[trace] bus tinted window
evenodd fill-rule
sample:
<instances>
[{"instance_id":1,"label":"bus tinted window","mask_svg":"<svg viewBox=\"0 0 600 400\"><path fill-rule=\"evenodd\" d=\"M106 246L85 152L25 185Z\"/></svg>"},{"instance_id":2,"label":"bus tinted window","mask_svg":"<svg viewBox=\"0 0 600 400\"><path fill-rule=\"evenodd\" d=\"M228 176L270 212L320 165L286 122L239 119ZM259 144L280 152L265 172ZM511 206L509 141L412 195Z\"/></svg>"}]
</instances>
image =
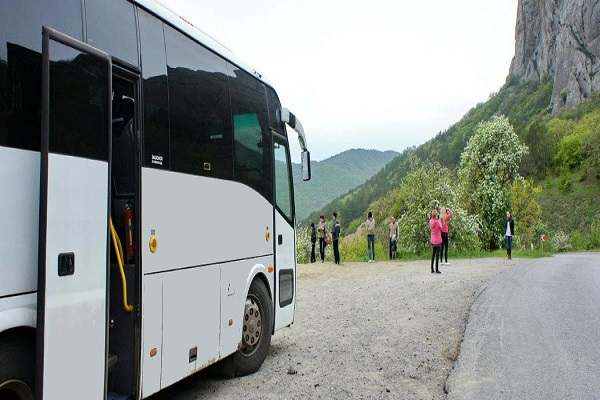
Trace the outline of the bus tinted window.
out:
<instances>
[{"instance_id":1,"label":"bus tinted window","mask_svg":"<svg viewBox=\"0 0 600 400\"><path fill-rule=\"evenodd\" d=\"M42 25L50 26L77 39L82 40L82 21L80 0L47 0L41 7L38 0L3 0L0 4L0 145L30 150L40 151L41 113L41 67Z\"/></svg>"},{"instance_id":2,"label":"bus tinted window","mask_svg":"<svg viewBox=\"0 0 600 400\"><path fill-rule=\"evenodd\" d=\"M234 125L234 139L235 143L234 154L235 161L234 166L234 180L247 184L255 189L271 202L272 198L272 150L271 133L269 126L264 85L244 71L234 68L233 74L230 78L231 98L231 103Z\"/></svg>"},{"instance_id":3,"label":"bus tinted window","mask_svg":"<svg viewBox=\"0 0 600 400\"><path fill-rule=\"evenodd\" d=\"M50 103L49 107L50 135L50 152L101 160L108 160L108 123L110 119L108 113L108 83L110 78L107 61L81 53L56 42L51 42L50 49Z\"/></svg>"},{"instance_id":4,"label":"bus tinted window","mask_svg":"<svg viewBox=\"0 0 600 400\"><path fill-rule=\"evenodd\" d=\"M290 178L289 149L282 141L278 141L274 143L275 169L276 203L277 207L292 226L293 222L292 191L292 186Z\"/></svg>"},{"instance_id":5,"label":"bus tinted window","mask_svg":"<svg viewBox=\"0 0 600 400\"><path fill-rule=\"evenodd\" d=\"M163 29L163 23L144 11L138 11L141 48L143 84L144 111L143 144L143 163L144 167L169 168L169 129L167 71Z\"/></svg>"},{"instance_id":6,"label":"bus tinted window","mask_svg":"<svg viewBox=\"0 0 600 400\"><path fill-rule=\"evenodd\" d=\"M125 1L103 0L86 0L85 3L87 30L87 40L90 45L103 50L115 57L128 63L134 66L139 66L138 59L136 25L133 5Z\"/></svg>"},{"instance_id":7,"label":"bus tinted window","mask_svg":"<svg viewBox=\"0 0 600 400\"><path fill-rule=\"evenodd\" d=\"M165 28L165 38L167 51L170 110L170 127L171 169L176 171L227 179L231 179L233 174L232 133L228 82L226 62L218 56L171 28Z\"/></svg>"}]
</instances>

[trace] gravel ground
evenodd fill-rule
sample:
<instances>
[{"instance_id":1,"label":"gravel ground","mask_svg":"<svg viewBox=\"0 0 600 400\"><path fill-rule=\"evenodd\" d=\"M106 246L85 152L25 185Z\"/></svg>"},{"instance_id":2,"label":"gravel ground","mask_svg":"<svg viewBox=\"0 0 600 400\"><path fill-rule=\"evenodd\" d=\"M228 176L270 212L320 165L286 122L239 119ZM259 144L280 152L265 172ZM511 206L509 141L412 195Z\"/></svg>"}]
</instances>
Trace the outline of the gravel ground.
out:
<instances>
[{"instance_id":1,"label":"gravel ground","mask_svg":"<svg viewBox=\"0 0 600 400\"><path fill-rule=\"evenodd\" d=\"M296 321L291 327L276 332L272 339L270 353L260 370L251 376L233 379L219 379L200 372L151 399L205 399L209 398L242 399L307 399L385 398L394 399L445 399L444 387L446 379L458 354L470 307L478 293L490 279L506 268L521 264L522 260L507 261L501 258L451 260L451 266L441 266L442 274L430 274L428 261L356 263L350 263L339 266L329 263L299 265Z\"/></svg>"}]
</instances>

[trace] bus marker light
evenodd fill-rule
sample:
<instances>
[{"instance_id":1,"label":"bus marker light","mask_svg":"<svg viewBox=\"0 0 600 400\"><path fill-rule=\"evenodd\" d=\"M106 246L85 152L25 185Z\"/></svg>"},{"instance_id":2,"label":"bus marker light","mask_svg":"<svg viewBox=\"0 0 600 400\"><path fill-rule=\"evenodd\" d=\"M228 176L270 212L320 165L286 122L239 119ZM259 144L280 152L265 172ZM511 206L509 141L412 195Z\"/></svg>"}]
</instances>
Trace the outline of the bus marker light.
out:
<instances>
[{"instance_id":1,"label":"bus marker light","mask_svg":"<svg viewBox=\"0 0 600 400\"><path fill-rule=\"evenodd\" d=\"M269 266L268 268L268 272L271 273L273 273L274 269L273 266Z\"/></svg>"},{"instance_id":2,"label":"bus marker light","mask_svg":"<svg viewBox=\"0 0 600 400\"><path fill-rule=\"evenodd\" d=\"M266 231L265 237L267 242L270 240L270 235L269 226L268 228L267 226Z\"/></svg>"},{"instance_id":3,"label":"bus marker light","mask_svg":"<svg viewBox=\"0 0 600 400\"><path fill-rule=\"evenodd\" d=\"M156 356L157 352L157 350L158 349L154 348L150 350L150 357L152 357Z\"/></svg>"},{"instance_id":4,"label":"bus marker light","mask_svg":"<svg viewBox=\"0 0 600 400\"><path fill-rule=\"evenodd\" d=\"M228 322L228 325L231 326L233 325L233 321L231 318Z\"/></svg>"},{"instance_id":5,"label":"bus marker light","mask_svg":"<svg viewBox=\"0 0 600 400\"><path fill-rule=\"evenodd\" d=\"M154 253L156 252L158 244L156 237L152 236L149 241L149 247L151 252Z\"/></svg>"}]
</instances>

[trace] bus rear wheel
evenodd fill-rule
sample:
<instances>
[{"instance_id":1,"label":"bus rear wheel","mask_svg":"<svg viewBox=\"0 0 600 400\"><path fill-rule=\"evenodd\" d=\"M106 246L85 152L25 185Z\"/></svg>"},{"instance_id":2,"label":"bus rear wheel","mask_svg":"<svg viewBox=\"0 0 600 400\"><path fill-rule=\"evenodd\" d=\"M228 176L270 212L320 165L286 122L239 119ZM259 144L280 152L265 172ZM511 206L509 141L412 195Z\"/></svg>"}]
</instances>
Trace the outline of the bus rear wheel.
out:
<instances>
[{"instance_id":1,"label":"bus rear wheel","mask_svg":"<svg viewBox=\"0 0 600 400\"><path fill-rule=\"evenodd\" d=\"M33 391L35 380L35 349L33 343L26 339L18 337L8 337L0 339L0 399L13 400L34 400L35 396Z\"/></svg>"},{"instance_id":2,"label":"bus rear wheel","mask_svg":"<svg viewBox=\"0 0 600 400\"><path fill-rule=\"evenodd\" d=\"M252 283L246 300L242 330L242 337L241 344L234 356L234 367L235 375L240 376L251 374L258 370L266 358L270 345L273 320L273 310L268 289L260 279L256 279Z\"/></svg>"}]
</instances>

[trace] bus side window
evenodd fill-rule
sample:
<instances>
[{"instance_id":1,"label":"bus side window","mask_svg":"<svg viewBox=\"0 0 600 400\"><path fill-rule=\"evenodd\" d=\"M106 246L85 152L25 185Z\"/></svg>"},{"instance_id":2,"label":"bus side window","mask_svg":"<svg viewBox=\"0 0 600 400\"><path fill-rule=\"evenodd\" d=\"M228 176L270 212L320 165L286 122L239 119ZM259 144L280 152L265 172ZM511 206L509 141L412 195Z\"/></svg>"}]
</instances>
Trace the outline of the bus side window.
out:
<instances>
[{"instance_id":1,"label":"bus side window","mask_svg":"<svg viewBox=\"0 0 600 400\"><path fill-rule=\"evenodd\" d=\"M272 141L267 112L267 106L264 85L245 72L233 67L233 71L230 75L231 103L234 125L234 179L255 189L268 200L272 202L273 194L272 161Z\"/></svg>"},{"instance_id":2,"label":"bus side window","mask_svg":"<svg viewBox=\"0 0 600 400\"><path fill-rule=\"evenodd\" d=\"M175 171L224 179L232 179L233 172L232 135L227 68L224 60L182 34L169 27L165 27L165 35L167 52L170 113L171 168Z\"/></svg>"},{"instance_id":3,"label":"bus side window","mask_svg":"<svg viewBox=\"0 0 600 400\"><path fill-rule=\"evenodd\" d=\"M164 41L163 23L143 10L138 9L140 39L142 60L143 90L143 128L142 137L143 143L142 158L144 167L166 169L170 168L169 127L169 120L166 55Z\"/></svg>"}]
</instances>

